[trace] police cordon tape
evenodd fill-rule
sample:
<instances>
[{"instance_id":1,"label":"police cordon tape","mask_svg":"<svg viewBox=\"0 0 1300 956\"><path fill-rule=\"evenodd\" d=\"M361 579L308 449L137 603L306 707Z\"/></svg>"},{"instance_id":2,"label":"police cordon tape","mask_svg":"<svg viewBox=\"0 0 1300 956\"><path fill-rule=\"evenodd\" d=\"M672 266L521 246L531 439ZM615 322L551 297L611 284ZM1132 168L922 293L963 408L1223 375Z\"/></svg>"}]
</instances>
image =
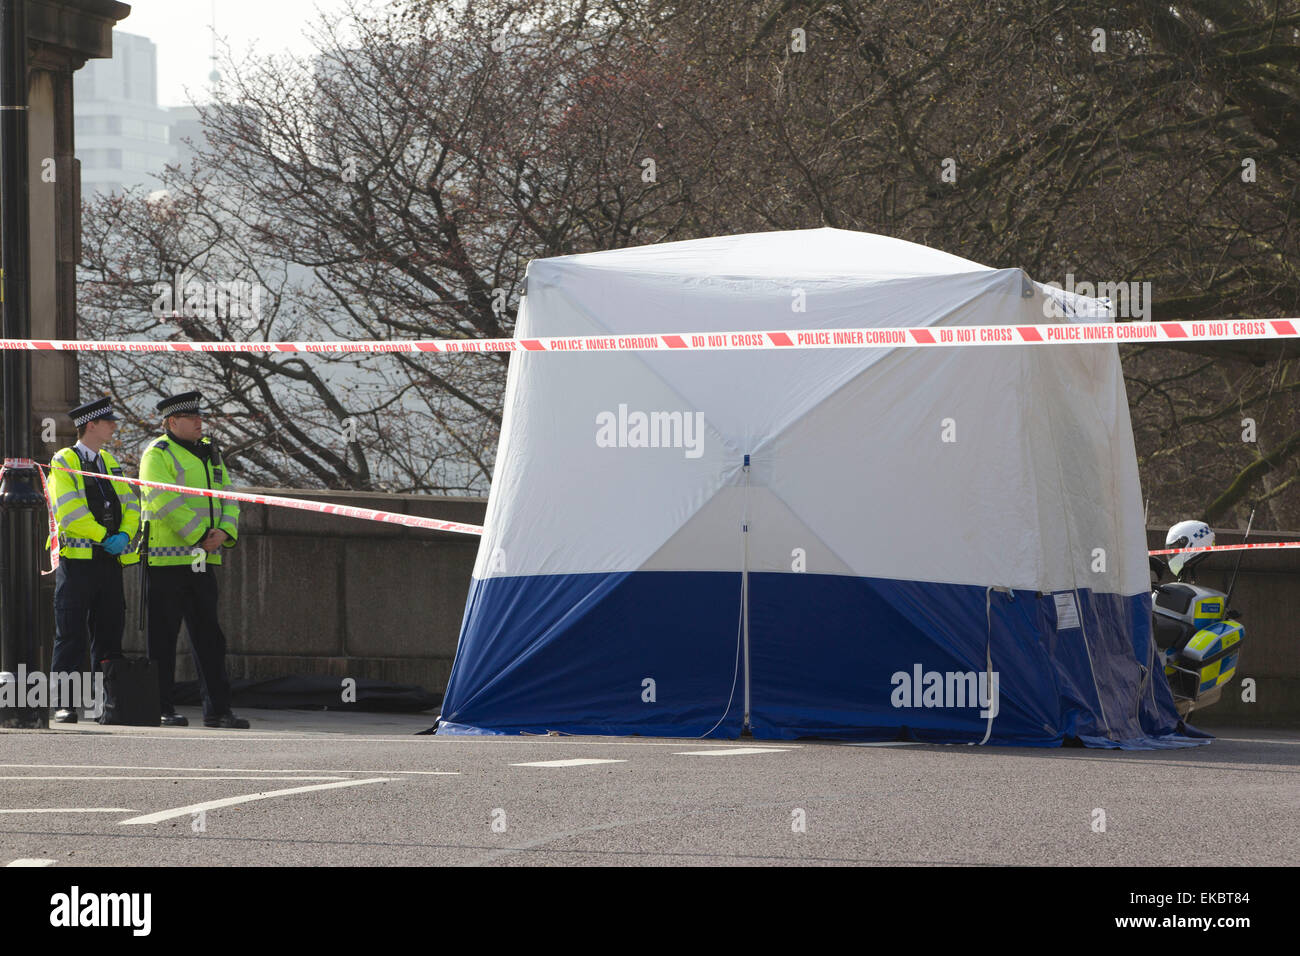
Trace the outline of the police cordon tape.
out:
<instances>
[{"instance_id":1,"label":"police cordon tape","mask_svg":"<svg viewBox=\"0 0 1300 956\"><path fill-rule=\"evenodd\" d=\"M0 481L2 481L5 472L12 469L16 470L35 469L39 467L37 463L33 459L19 458L4 458L2 463L0 463Z\"/></svg>"},{"instance_id":2,"label":"police cordon tape","mask_svg":"<svg viewBox=\"0 0 1300 956\"><path fill-rule=\"evenodd\" d=\"M217 341L106 341L0 339L0 349L15 350L237 353L358 353L587 352L757 350L843 348L916 348L923 347L1023 345L1259 340L1300 338L1300 319L1210 321L1065 323L1030 325L957 326L765 331L719 331L526 338L444 339L399 341L247 342Z\"/></svg>"},{"instance_id":3,"label":"police cordon tape","mask_svg":"<svg viewBox=\"0 0 1300 956\"><path fill-rule=\"evenodd\" d=\"M211 490L123 477L114 476L109 480L193 495L227 499L350 517L401 524L406 526L473 535L483 535L483 526L407 515L364 508L316 502L301 499L241 492ZM1231 551L1268 548L1277 549L1300 548L1300 541L1290 542L1261 542L1193 548L1152 550L1149 555L1164 555L1181 553ZM33 467L42 473L43 485L45 465L26 459L5 459L5 467ZM105 478L103 474L71 469L56 465L51 467L64 472L90 477ZM0 479L4 469L0 467Z\"/></svg>"},{"instance_id":4,"label":"police cordon tape","mask_svg":"<svg viewBox=\"0 0 1300 956\"><path fill-rule=\"evenodd\" d=\"M1277 549L1300 548L1300 541L1290 541L1288 542L1257 542L1228 545L1222 545L1194 548L1153 550L1148 552L1151 556L1199 552L1215 552L1236 551L1256 549Z\"/></svg>"},{"instance_id":5,"label":"police cordon tape","mask_svg":"<svg viewBox=\"0 0 1300 956\"><path fill-rule=\"evenodd\" d=\"M49 467L72 474L94 477L179 493L232 500L398 524L410 527L472 535L482 535L484 529L480 526L465 523L441 520L337 504L323 503L300 499L243 492L219 491L117 476L110 476L54 465ZM43 471L46 467L38 463L36 467Z\"/></svg>"}]
</instances>

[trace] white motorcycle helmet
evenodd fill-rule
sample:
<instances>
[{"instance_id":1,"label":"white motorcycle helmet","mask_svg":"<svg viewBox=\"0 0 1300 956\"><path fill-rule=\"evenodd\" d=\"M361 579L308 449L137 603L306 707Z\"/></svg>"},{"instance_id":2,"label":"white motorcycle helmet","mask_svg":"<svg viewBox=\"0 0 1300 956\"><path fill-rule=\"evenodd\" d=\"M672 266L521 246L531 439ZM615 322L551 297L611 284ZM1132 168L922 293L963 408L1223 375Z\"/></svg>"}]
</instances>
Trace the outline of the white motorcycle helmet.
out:
<instances>
[{"instance_id":1,"label":"white motorcycle helmet","mask_svg":"<svg viewBox=\"0 0 1300 956\"><path fill-rule=\"evenodd\" d=\"M1193 520L1186 520L1176 524L1169 529L1166 538L1166 548L1197 548L1213 546L1215 538L1212 528L1203 521ZM1169 555L1168 568L1176 577L1205 557L1206 552Z\"/></svg>"}]
</instances>

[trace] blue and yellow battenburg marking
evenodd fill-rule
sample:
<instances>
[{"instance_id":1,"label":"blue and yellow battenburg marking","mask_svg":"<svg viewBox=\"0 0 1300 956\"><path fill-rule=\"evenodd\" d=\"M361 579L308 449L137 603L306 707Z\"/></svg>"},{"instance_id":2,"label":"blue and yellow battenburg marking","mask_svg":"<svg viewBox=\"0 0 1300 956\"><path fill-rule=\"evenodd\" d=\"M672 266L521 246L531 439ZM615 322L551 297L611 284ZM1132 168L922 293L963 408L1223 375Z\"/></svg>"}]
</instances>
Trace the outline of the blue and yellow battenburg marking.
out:
<instances>
[{"instance_id":1,"label":"blue and yellow battenburg marking","mask_svg":"<svg viewBox=\"0 0 1300 956\"><path fill-rule=\"evenodd\" d=\"M1225 615L1224 601L1223 597L1214 596L1197 599L1193 607L1193 623L1198 628L1203 628L1212 623L1221 621Z\"/></svg>"},{"instance_id":2,"label":"blue and yellow battenburg marking","mask_svg":"<svg viewBox=\"0 0 1300 956\"><path fill-rule=\"evenodd\" d=\"M1244 625L1233 621L1215 621L1200 629L1189 641L1179 656L1184 664L1202 663L1198 678L1198 694L1229 682L1234 674L1240 652L1232 650L1242 640ZM1170 664L1166 669L1166 675L1172 676L1177 670Z\"/></svg>"}]
</instances>

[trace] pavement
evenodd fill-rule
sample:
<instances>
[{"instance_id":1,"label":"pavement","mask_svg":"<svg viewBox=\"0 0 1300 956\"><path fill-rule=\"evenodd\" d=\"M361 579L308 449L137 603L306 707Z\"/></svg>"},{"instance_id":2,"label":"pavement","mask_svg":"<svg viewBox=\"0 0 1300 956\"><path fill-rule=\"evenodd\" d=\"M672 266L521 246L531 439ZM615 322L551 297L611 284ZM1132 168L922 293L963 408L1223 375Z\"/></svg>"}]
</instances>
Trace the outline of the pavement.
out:
<instances>
[{"instance_id":1,"label":"pavement","mask_svg":"<svg viewBox=\"0 0 1300 956\"><path fill-rule=\"evenodd\" d=\"M253 724L249 731L206 730L197 708L180 708L192 720L189 729L57 725L49 731L0 730L0 866L569 865L813 865L1294 866L1300 859L1300 732L1223 729L1214 744L1189 750L1144 752L959 746L585 737L417 737L435 715L240 710Z\"/></svg>"}]
</instances>

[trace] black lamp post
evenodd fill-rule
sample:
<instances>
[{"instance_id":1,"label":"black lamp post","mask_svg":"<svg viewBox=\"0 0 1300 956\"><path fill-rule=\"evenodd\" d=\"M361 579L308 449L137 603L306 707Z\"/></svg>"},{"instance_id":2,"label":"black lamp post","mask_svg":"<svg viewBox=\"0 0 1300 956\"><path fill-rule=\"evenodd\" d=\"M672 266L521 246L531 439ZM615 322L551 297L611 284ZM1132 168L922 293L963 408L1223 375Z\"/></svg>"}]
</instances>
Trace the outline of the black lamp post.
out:
<instances>
[{"instance_id":1,"label":"black lamp post","mask_svg":"<svg viewBox=\"0 0 1300 956\"><path fill-rule=\"evenodd\" d=\"M38 541L37 520L44 502L35 468L27 459L31 446L31 389L30 358L26 350L3 350L4 479L0 483L0 670L14 675L39 669L39 644L34 603L38 590ZM27 133L28 91L25 0L0 0L0 256L3 323L3 338L30 339L29 229ZM18 685L11 701L0 693L0 727L45 727L49 719L45 708L27 707L26 686Z\"/></svg>"}]
</instances>

